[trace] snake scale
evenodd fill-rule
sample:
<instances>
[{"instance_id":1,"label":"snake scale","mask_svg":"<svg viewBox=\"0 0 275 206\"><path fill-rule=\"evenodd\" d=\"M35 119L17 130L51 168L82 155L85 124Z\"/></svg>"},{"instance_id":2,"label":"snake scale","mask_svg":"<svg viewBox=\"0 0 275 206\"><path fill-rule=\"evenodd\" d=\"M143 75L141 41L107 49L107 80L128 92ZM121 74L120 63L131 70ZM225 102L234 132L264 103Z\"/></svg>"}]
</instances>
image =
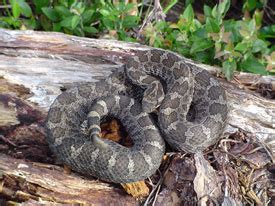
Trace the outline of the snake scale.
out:
<instances>
[{"instance_id":1,"label":"snake scale","mask_svg":"<svg viewBox=\"0 0 275 206\"><path fill-rule=\"evenodd\" d=\"M71 88L59 95L50 107L46 124L47 132L47 140L52 151L62 162L68 165L74 170L84 174L88 174L103 180L120 183L132 182L144 179L153 174L159 168L165 149L165 140L174 150L194 153L199 150L203 150L217 141L224 129L228 111L226 98L224 89L220 86L219 82L206 71L187 63L182 57L174 53L159 49L152 49L148 51L139 51L132 57L127 60L125 67L114 72L107 78L95 83L88 83ZM119 119L133 141L133 146L128 148L112 141L100 138L100 122L108 116ZM158 107L158 120L154 121L150 113L156 111Z\"/></svg>"}]
</instances>

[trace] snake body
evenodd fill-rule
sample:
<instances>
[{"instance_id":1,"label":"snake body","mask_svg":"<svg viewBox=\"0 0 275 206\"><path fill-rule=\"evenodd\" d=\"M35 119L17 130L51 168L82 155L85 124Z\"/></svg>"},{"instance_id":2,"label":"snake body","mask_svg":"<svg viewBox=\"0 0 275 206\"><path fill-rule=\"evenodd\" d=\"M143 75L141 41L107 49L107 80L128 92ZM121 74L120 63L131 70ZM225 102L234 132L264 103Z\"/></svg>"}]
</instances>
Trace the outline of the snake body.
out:
<instances>
[{"instance_id":1,"label":"snake body","mask_svg":"<svg viewBox=\"0 0 275 206\"><path fill-rule=\"evenodd\" d=\"M165 148L164 138L174 150L194 153L199 150L203 150L217 141L223 131L228 111L225 93L219 82L206 71L189 64L177 54L159 49L153 49L148 51L140 51L133 57L128 60L124 69L116 71L107 78L96 83L84 84L70 89L59 95L51 106L46 123L47 133L47 139L51 149L58 158L73 169L81 173L91 175L107 181L116 182L131 182L141 180L153 174L160 165ZM100 122L107 116L115 117L120 120L133 140L133 147L127 148L114 142L100 138ZM151 119L150 112L154 111L159 107L157 124ZM86 119L87 125L83 132L83 126Z\"/></svg>"}]
</instances>

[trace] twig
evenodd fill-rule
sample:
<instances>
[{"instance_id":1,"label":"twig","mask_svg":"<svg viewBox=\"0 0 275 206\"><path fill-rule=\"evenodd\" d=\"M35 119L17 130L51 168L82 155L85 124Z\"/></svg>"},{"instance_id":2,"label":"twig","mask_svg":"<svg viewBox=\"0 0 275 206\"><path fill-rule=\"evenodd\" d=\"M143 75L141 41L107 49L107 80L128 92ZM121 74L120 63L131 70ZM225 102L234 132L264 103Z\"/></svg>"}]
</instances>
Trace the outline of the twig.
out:
<instances>
[{"instance_id":1,"label":"twig","mask_svg":"<svg viewBox=\"0 0 275 206\"><path fill-rule=\"evenodd\" d=\"M166 15L165 15L161 6L159 0L154 0L154 6L153 8L147 17L145 18L143 23L139 30L138 35L138 39L140 36L141 32L143 29L148 23L153 21L154 20L158 21L160 20L164 20Z\"/></svg>"},{"instance_id":2,"label":"twig","mask_svg":"<svg viewBox=\"0 0 275 206\"><path fill-rule=\"evenodd\" d=\"M0 9L12 8L12 6L10 5L0 5Z\"/></svg>"},{"instance_id":3,"label":"twig","mask_svg":"<svg viewBox=\"0 0 275 206\"><path fill-rule=\"evenodd\" d=\"M259 137L258 139L256 135L256 138L258 141L261 147L264 149L271 159L272 162L274 162L274 157L272 153L273 152L269 150L271 150L267 144L259 139Z\"/></svg>"},{"instance_id":4,"label":"twig","mask_svg":"<svg viewBox=\"0 0 275 206\"><path fill-rule=\"evenodd\" d=\"M0 135L0 139L6 143L7 143L12 146L15 147L17 147L17 145L13 142L7 138L2 135Z\"/></svg>"},{"instance_id":5,"label":"twig","mask_svg":"<svg viewBox=\"0 0 275 206\"><path fill-rule=\"evenodd\" d=\"M269 20L274 23L275 22L273 17L271 16L274 15L275 15L275 13L270 7L266 6L263 8L263 9Z\"/></svg>"},{"instance_id":6,"label":"twig","mask_svg":"<svg viewBox=\"0 0 275 206\"><path fill-rule=\"evenodd\" d=\"M158 195L161 186L164 180L164 178L168 170L169 166L169 163L168 165L165 169L165 171L163 175L161 173L158 169L158 171L160 175L160 179L159 180L156 184L156 185L153 186L152 191L151 191L143 205L144 206L148 206L149 202L150 202L152 197L154 194L155 192L155 196L152 204L155 204L157 193ZM175 154L173 152L171 156L169 152L168 156L171 157Z\"/></svg>"},{"instance_id":7,"label":"twig","mask_svg":"<svg viewBox=\"0 0 275 206\"><path fill-rule=\"evenodd\" d=\"M158 196L160 189L161 185L162 184L158 185L157 190L155 194L154 200L153 201L152 206L154 206L157 199L157 194Z\"/></svg>"},{"instance_id":8,"label":"twig","mask_svg":"<svg viewBox=\"0 0 275 206\"><path fill-rule=\"evenodd\" d=\"M163 182L164 176L161 175L161 172L160 174L160 178L156 185L153 186L152 190L148 196L143 206L148 206L148 204L150 201L150 200L154 193L157 189L159 185Z\"/></svg>"}]
</instances>

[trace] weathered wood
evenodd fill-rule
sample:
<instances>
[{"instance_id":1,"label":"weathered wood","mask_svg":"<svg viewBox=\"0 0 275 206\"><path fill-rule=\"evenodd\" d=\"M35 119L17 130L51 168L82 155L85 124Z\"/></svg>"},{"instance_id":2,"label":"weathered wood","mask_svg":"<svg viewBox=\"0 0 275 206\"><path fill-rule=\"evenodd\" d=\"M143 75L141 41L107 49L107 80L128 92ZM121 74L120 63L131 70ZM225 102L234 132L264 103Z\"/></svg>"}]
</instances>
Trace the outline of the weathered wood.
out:
<instances>
[{"instance_id":1,"label":"weathered wood","mask_svg":"<svg viewBox=\"0 0 275 206\"><path fill-rule=\"evenodd\" d=\"M17 200L28 200L33 199L38 201L40 197L43 201L63 203L84 204L92 203L95 205L114 205L118 204L125 205L133 205L137 204L135 200L129 196L121 194L121 190L110 186L109 184L100 182L95 180L88 180L72 174L68 174L64 175L60 169L51 165L27 162L19 159L12 159L4 155L0 155L1 163L2 181L5 183L1 190L2 195L12 197ZM17 185L21 185L21 190L18 190Z\"/></svg>"},{"instance_id":2,"label":"weathered wood","mask_svg":"<svg viewBox=\"0 0 275 206\"><path fill-rule=\"evenodd\" d=\"M43 123L50 104L61 92L60 88L73 86L82 82L93 82L110 74L112 70L122 66L126 59L137 50L146 50L151 48L142 45L111 40L81 38L57 33L26 31L13 31L0 29L0 86L0 138L5 144L0 145L0 151L9 155L0 157L0 168L5 178L11 177L16 179L23 178L24 183L38 186L43 188L43 194L29 191L25 194L31 194L36 197L40 196L44 201L54 201L49 199L50 193L57 202L66 202L83 203L91 202L100 203L102 197L108 193L108 202L116 203L121 201L128 204L135 204L134 200L119 190L109 185L98 182L78 179L88 184L82 187L77 184L73 186L75 182L70 184L61 178L63 172L49 170L24 160L16 160L12 158L26 158L32 161L38 161L48 163L53 163L53 158L43 159L43 153L50 154L44 139ZM258 92L253 90L260 90L260 85L265 85L271 89L269 93L274 94L274 87L275 77L262 77L257 75L237 73L231 83L220 78L220 80L227 93L230 110L228 124L225 133L225 137L237 132L241 132L264 144L274 162L275 144L275 106L274 99L265 98ZM61 198L57 195L61 181L67 187L80 196L75 197L68 191L68 196ZM208 70L214 75L218 75L219 68L195 63L187 59L191 63ZM38 171L40 167L41 176L32 176L31 172ZM35 160L36 156L30 148L35 148L40 158ZM56 182L56 186L44 184L45 182ZM30 139L34 136L37 140L35 146ZM99 187L101 188L99 194L94 191ZM86 194L91 191L96 193L90 196ZM45 179L44 183L40 182L38 178ZM78 182L75 176L69 177ZM23 177L19 176L22 171L24 173ZM19 162L13 166L11 162ZM81 192L85 193L82 200ZM19 164L28 166L22 168ZM18 191L24 192L21 187ZM30 149L26 153L26 147ZM33 196L28 199L35 199Z\"/></svg>"}]
</instances>

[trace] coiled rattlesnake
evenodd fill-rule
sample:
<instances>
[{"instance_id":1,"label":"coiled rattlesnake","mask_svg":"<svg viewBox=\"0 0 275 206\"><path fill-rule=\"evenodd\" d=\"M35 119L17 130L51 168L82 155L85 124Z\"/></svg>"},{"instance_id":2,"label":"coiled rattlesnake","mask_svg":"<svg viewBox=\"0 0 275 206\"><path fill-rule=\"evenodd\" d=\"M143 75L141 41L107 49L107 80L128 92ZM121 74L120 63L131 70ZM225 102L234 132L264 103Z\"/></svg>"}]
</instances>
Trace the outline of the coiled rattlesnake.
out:
<instances>
[{"instance_id":1,"label":"coiled rattlesnake","mask_svg":"<svg viewBox=\"0 0 275 206\"><path fill-rule=\"evenodd\" d=\"M85 84L71 89L59 95L50 108L46 125L48 134L47 140L54 154L73 169L81 173L92 175L104 180L115 182L131 182L143 179L153 174L160 164L165 150L165 144L163 138L177 151L194 152L202 150L215 143L223 132L228 112L225 93L219 82L206 71L186 63L183 58L174 53L158 49L153 49L149 51L138 51L134 57L129 59L124 70L118 70L107 78L96 83ZM100 120L106 116L112 116L120 120L133 140L134 144L130 149L111 141L100 138ZM159 106L157 126L151 118L149 113L153 111ZM82 131L83 122L88 119L87 134Z\"/></svg>"}]
</instances>

